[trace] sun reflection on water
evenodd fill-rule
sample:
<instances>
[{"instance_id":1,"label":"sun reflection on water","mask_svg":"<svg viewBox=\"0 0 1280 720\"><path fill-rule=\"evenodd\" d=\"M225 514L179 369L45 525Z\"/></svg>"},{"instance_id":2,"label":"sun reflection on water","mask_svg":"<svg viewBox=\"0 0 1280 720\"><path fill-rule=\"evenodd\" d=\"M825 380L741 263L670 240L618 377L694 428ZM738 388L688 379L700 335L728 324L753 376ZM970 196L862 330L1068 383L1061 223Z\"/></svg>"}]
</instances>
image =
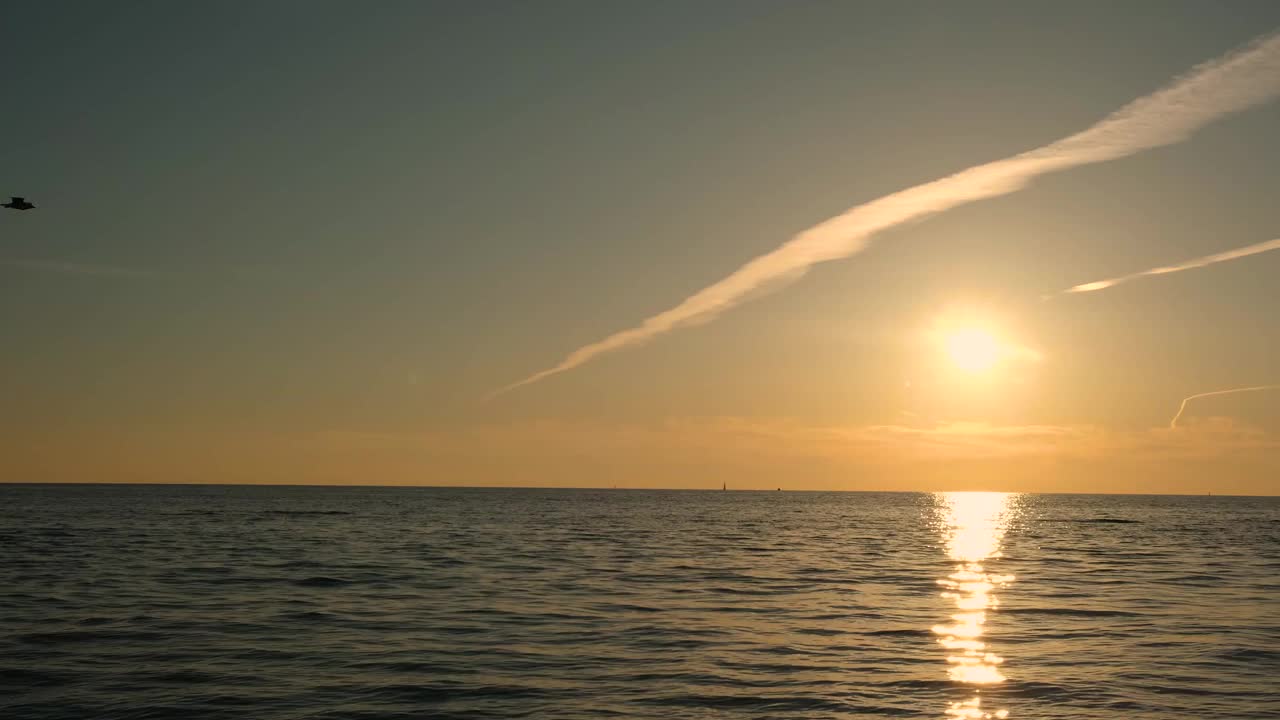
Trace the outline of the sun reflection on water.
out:
<instances>
[{"instance_id":1,"label":"sun reflection on water","mask_svg":"<svg viewBox=\"0 0 1280 720\"><path fill-rule=\"evenodd\" d=\"M1000 557L1000 544L1013 511L1014 494L993 492L937 493L938 525L944 538L949 558L956 563L953 572L937 582L943 589L942 596L954 602L957 612L951 616L951 623L934 626L932 630L939 638L939 643L948 651L949 677L957 683L979 686L1001 683L1006 679L999 669L1005 659L988 650L982 638L988 613L999 606L995 591L1014 581L1013 575L1000 575L987 572L983 563L990 559ZM979 688L975 687L973 697L965 701L951 703L946 711L948 717L978 720L1008 717L1008 709L989 711L982 708Z\"/></svg>"}]
</instances>

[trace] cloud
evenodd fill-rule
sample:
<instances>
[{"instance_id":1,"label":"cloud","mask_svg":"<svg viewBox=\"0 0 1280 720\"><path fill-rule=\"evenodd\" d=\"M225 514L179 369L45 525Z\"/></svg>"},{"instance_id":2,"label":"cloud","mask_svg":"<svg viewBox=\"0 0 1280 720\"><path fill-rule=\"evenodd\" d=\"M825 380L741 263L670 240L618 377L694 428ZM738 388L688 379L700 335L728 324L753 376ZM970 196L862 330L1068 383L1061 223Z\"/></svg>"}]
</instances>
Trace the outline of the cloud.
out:
<instances>
[{"instance_id":1,"label":"cloud","mask_svg":"<svg viewBox=\"0 0 1280 720\"><path fill-rule=\"evenodd\" d=\"M18 424L0 434L0 482L160 482L582 487L717 488L726 482L731 489L890 490L911 491L980 489L1040 492L1194 492L1280 494L1280 434L1225 418L1200 419L1169 428L1123 430L1083 425L991 425L979 423L942 423L916 426L816 424L787 419L740 417L685 417L645 423L535 420L385 431L351 429L254 431L241 426L218 428L115 426L85 433L70 428L60 434Z\"/></svg>"},{"instance_id":2,"label":"cloud","mask_svg":"<svg viewBox=\"0 0 1280 720\"><path fill-rule=\"evenodd\" d=\"M129 276L133 278L151 276L153 272L145 270L108 265L14 259L0 259L0 265L30 271L77 275L125 278Z\"/></svg>"},{"instance_id":3,"label":"cloud","mask_svg":"<svg viewBox=\"0 0 1280 720\"><path fill-rule=\"evenodd\" d=\"M1178 422L1185 411L1189 401L1200 398L1241 393L1254 392L1273 390L1280 390L1280 385L1274 384L1257 386L1241 387L1205 392L1191 395L1183 398L1176 414L1171 418L1169 426L1171 430L1178 428Z\"/></svg>"},{"instance_id":4,"label":"cloud","mask_svg":"<svg viewBox=\"0 0 1280 720\"><path fill-rule=\"evenodd\" d=\"M524 458L555 457L625 463L653 457L714 459L745 465L776 460L781 468L798 461L813 459L899 467L922 464L977 460L1057 459L1100 460L1122 457L1141 457L1154 460L1211 459L1238 452L1280 450L1280 435L1230 418L1213 417L1173 430L1162 428L1119 430L1090 425L996 425L974 422L950 422L925 425L815 425L789 419L727 417L683 417L648 423L605 423L538 420L483 424L470 427L419 432L381 433L333 431L316 434L318 445L355 452L399 450L425 451L437 457L484 455L491 457Z\"/></svg>"},{"instance_id":5,"label":"cloud","mask_svg":"<svg viewBox=\"0 0 1280 720\"><path fill-rule=\"evenodd\" d=\"M1076 285L1062 292L1062 294L1091 292L1106 289L1142 277L1169 274L1199 268L1218 263L1246 257L1273 250L1280 249L1280 238L1269 241L1185 261L1175 265L1158 267L1117 277Z\"/></svg>"},{"instance_id":6,"label":"cloud","mask_svg":"<svg viewBox=\"0 0 1280 720\"><path fill-rule=\"evenodd\" d=\"M1119 158L1183 141L1195 131L1224 116L1264 103L1280 93L1280 34L1271 34L1227 55L1198 66L1163 89L1128 104L1086 130L1031 151L975 167L862 204L798 234L778 248L750 261L722 280L698 292L671 309L648 318L639 325L573 351L557 364L492 392L492 397L577 367L607 353L648 342L661 334L711 320L768 286L774 288L800 277L815 264L845 258L862 250L877 232L962 205L1014 192L1042 174Z\"/></svg>"}]
</instances>

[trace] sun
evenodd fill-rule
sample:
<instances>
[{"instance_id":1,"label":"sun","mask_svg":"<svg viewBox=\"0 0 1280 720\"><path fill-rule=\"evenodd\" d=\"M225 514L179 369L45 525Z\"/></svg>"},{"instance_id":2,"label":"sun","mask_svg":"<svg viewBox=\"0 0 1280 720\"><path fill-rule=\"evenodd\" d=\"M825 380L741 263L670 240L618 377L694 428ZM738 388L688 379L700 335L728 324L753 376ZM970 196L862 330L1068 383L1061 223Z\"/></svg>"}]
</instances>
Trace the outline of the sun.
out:
<instances>
[{"instance_id":1,"label":"sun","mask_svg":"<svg viewBox=\"0 0 1280 720\"><path fill-rule=\"evenodd\" d=\"M953 366L968 373L980 373L988 371L998 363L1002 354L1002 342L990 331L978 326L965 326L946 330L942 336L942 348Z\"/></svg>"},{"instance_id":2,"label":"sun","mask_svg":"<svg viewBox=\"0 0 1280 720\"><path fill-rule=\"evenodd\" d=\"M926 332L928 346L938 359L939 367L949 368L950 375L965 382L986 385L989 381L1004 379L996 373L1006 370L1023 370L1028 363L1039 362L1043 356L1037 351L1024 345L1009 333L1007 319L999 313L979 307L953 305L945 309L934 318L932 325Z\"/></svg>"}]
</instances>

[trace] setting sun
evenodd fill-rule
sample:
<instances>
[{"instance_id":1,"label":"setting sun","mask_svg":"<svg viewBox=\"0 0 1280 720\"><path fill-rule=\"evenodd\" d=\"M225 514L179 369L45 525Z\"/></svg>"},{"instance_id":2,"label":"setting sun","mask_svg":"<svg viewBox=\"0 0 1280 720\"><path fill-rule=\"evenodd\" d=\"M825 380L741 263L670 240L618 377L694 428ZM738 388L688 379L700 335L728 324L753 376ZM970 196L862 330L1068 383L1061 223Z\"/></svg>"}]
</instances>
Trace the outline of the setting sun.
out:
<instances>
[{"instance_id":1,"label":"setting sun","mask_svg":"<svg viewBox=\"0 0 1280 720\"><path fill-rule=\"evenodd\" d=\"M997 363L1001 355L1001 343L990 331L977 327L965 327L947 331L943 337L943 348L952 364L963 371L975 373L989 370Z\"/></svg>"}]
</instances>

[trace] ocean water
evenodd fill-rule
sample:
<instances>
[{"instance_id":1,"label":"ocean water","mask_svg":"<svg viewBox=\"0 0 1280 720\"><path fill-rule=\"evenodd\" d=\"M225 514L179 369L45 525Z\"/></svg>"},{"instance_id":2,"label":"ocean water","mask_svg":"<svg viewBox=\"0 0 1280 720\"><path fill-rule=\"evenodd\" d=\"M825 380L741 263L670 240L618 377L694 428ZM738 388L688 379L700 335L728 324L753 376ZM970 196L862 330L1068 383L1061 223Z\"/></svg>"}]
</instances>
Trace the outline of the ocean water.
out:
<instances>
[{"instance_id":1,"label":"ocean water","mask_svg":"<svg viewBox=\"0 0 1280 720\"><path fill-rule=\"evenodd\" d=\"M168 486L0 486L0 719L215 718L265 720L409 718L849 718L880 717L1088 719L1280 718L1280 498L946 494Z\"/></svg>"}]
</instances>

